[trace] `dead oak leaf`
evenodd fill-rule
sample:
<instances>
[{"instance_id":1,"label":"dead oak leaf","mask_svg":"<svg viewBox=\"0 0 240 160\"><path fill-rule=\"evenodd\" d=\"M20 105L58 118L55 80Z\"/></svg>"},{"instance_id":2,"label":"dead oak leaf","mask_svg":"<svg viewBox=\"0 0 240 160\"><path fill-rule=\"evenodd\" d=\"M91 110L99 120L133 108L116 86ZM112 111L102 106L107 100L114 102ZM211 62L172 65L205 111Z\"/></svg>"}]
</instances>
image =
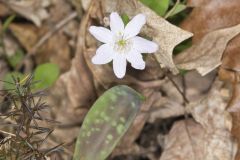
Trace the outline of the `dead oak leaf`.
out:
<instances>
[{"instance_id":1,"label":"dead oak leaf","mask_svg":"<svg viewBox=\"0 0 240 160\"><path fill-rule=\"evenodd\" d=\"M226 110L226 104L224 101L219 89L220 84L217 84L206 98L196 103L192 103L187 109L191 112L193 117L195 121L191 120L176 122L172 128L170 132L166 137L164 152L163 153L160 160L193 160L191 159L200 160L234 160L236 153L237 149L237 145L231 134L232 122L231 116Z\"/></svg>"},{"instance_id":2,"label":"dead oak leaf","mask_svg":"<svg viewBox=\"0 0 240 160\"><path fill-rule=\"evenodd\" d=\"M147 17L147 26L148 26L144 31L145 34L149 36L153 37L153 41L157 42L159 45L159 49L155 56L157 60L162 66L170 69L172 73L176 74L179 72L173 61L172 55L174 47L183 41L193 36L193 34L178 27L170 23L163 18L159 16L153 11L146 7L138 1L136 9L137 8L139 8L138 11L145 14Z\"/></svg>"},{"instance_id":3,"label":"dead oak leaf","mask_svg":"<svg viewBox=\"0 0 240 160\"><path fill-rule=\"evenodd\" d=\"M189 70L195 69L203 76L210 72L220 65L221 63L222 55L229 41L240 33L240 24L235 26L223 29L220 29L209 33L202 38L201 41L195 44L190 48L179 55L175 60L176 63L179 68Z\"/></svg>"}]
</instances>

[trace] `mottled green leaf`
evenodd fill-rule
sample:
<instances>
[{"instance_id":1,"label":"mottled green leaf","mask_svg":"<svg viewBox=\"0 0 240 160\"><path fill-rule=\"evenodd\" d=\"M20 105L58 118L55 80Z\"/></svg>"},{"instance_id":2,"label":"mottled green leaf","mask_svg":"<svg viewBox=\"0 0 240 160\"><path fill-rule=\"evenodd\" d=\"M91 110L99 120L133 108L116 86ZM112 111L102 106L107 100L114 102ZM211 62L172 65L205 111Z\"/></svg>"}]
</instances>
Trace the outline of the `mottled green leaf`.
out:
<instances>
[{"instance_id":1,"label":"mottled green leaf","mask_svg":"<svg viewBox=\"0 0 240 160\"><path fill-rule=\"evenodd\" d=\"M45 63L47 64L42 64L37 67L34 73L34 81L40 81L40 82L35 84L34 87L34 89L44 89L49 87L53 85L56 80L58 79L60 71L58 65L50 63Z\"/></svg>"},{"instance_id":2,"label":"mottled green leaf","mask_svg":"<svg viewBox=\"0 0 240 160\"><path fill-rule=\"evenodd\" d=\"M163 16L165 15L169 7L169 1L171 0L140 0L141 3L142 1L142 3L150 8L158 14L158 15Z\"/></svg>"},{"instance_id":3,"label":"mottled green leaf","mask_svg":"<svg viewBox=\"0 0 240 160\"><path fill-rule=\"evenodd\" d=\"M78 137L75 149L74 160L103 160L107 158L119 141L120 139L125 133L133 121L136 115L140 108L141 103L143 100L142 96L132 89L126 86L117 86L112 88L103 94L95 103L85 118Z\"/></svg>"}]
</instances>

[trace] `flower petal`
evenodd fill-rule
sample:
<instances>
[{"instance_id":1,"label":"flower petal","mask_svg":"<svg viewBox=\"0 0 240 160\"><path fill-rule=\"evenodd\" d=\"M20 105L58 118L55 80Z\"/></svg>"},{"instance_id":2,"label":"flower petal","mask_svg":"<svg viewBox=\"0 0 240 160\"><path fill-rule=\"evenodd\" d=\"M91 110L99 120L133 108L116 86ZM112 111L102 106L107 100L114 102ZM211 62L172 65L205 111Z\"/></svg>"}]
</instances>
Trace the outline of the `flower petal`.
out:
<instances>
[{"instance_id":1,"label":"flower petal","mask_svg":"<svg viewBox=\"0 0 240 160\"><path fill-rule=\"evenodd\" d=\"M145 69L145 63L141 54L135 51L131 51L129 54L128 52L127 59L131 64L132 67L136 69L142 70Z\"/></svg>"},{"instance_id":2,"label":"flower petal","mask_svg":"<svg viewBox=\"0 0 240 160\"><path fill-rule=\"evenodd\" d=\"M92 63L97 64L105 64L111 62L113 58L114 53L111 47L107 44L104 44L102 45L97 49L96 54L92 59Z\"/></svg>"},{"instance_id":3,"label":"flower petal","mask_svg":"<svg viewBox=\"0 0 240 160\"><path fill-rule=\"evenodd\" d=\"M120 33L124 31L124 24L122 20L122 19L117 12L113 12L112 14L111 12L110 19L110 25L111 31L115 33L116 34L118 34L120 31Z\"/></svg>"},{"instance_id":4,"label":"flower petal","mask_svg":"<svg viewBox=\"0 0 240 160\"><path fill-rule=\"evenodd\" d=\"M117 54L116 54L114 59L113 60L113 70L115 74L118 78L123 78L125 76L126 72L127 63L126 59L123 55Z\"/></svg>"},{"instance_id":5,"label":"flower petal","mask_svg":"<svg viewBox=\"0 0 240 160\"><path fill-rule=\"evenodd\" d=\"M135 36L140 33L140 31L143 26L146 22L146 16L143 14L139 14L137 15L126 25L124 33L124 37L127 39Z\"/></svg>"},{"instance_id":6,"label":"flower petal","mask_svg":"<svg viewBox=\"0 0 240 160\"><path fill-rule=\"evenodd\" d=\"M111 43L112 39L113 39L113 35L111 31L109 29L102 27L92 26L89 28L89 32L98 40L104 43Z\"/></svg>"},{"instance_id":7,"label":"flower petal","mask_svg":"<svg viewBox=\"0 0 240 160\"><path fill-rule=\"evenodd\" d=\"M137 36L133 38L133 42L134 50L135 48L138 52L143 53L153 53L157 51L158 50L158 46L157 43L153 42L143 38Z\"/></svg>"}]
</instances>

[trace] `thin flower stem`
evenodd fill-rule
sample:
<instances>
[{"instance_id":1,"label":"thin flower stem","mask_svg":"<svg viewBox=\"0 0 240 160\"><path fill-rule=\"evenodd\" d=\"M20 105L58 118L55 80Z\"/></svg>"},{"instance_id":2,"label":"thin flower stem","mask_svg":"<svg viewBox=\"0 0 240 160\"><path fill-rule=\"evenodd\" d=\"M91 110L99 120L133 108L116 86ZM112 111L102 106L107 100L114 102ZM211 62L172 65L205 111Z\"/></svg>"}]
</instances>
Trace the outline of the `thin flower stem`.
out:
<instances>
[{"instance_id":1,"label":"thin flower stem","mask_svg":"<svg viewBox=\"0 0 240 160\"><path fill-rule=\"evenodd\" d=\"M169 75L170 74L166 74L166 75L171 82L181 95L184 100L184 101L187 105L189 102L189 101L184 92L185 91L182 91L178 85L176 83Z\"/></svg>"}]
</instances>

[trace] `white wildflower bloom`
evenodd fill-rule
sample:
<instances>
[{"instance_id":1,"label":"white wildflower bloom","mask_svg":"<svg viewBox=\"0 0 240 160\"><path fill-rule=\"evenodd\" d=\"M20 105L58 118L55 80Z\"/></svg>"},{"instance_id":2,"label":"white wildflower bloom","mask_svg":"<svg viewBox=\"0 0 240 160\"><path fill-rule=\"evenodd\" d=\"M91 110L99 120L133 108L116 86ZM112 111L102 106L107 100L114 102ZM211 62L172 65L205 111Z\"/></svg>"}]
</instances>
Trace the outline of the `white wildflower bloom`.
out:
<instances>
[{"instance_id":1,"label":"white wildflower bloom","mask_svg":"<svg viewBox=\"0 0 240 160\"><path fill-rule=\"evenodd\" d=\"M141 29L146 22L146 18L145 15L141 14L136 15L125 27L121 18L118 13L114 12L110 15L110 30L106 28L102 27L92 26L89 29L90 33L98 40L105 43L99 47L96 52L96 55L92 59L93 64L105 64L113 61L113 70L115 74L118 78L123 78L126 72L127 62L128 60L133 68L143 70L145 67L145 63L141 54L142 53L152 53L158 51L158 45L153 42L137 36L140 32Z\"/></svg>"}]
</instances>

